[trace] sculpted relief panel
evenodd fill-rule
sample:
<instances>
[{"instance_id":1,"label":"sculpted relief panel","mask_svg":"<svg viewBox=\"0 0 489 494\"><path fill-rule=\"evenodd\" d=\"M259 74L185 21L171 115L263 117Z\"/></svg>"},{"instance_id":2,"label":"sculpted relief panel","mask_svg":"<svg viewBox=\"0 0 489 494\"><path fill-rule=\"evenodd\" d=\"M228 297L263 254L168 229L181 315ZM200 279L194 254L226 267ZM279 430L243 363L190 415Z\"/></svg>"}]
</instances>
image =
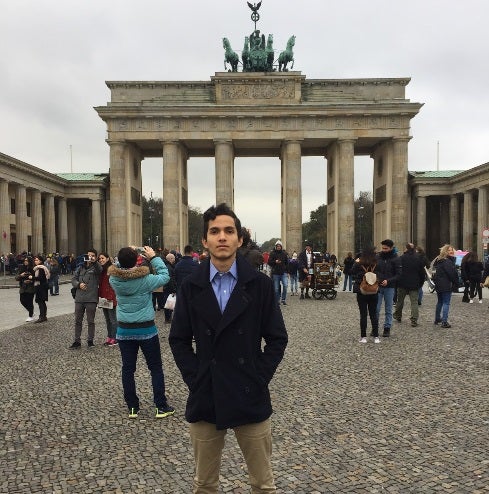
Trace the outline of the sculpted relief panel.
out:
<instances>
[{"instance_id":1,"label":"sculpted relief panel","mask_svg":"<svg viewBox=\"0 0 489 494\"><path fill-rule=\"evenodd\" d=\"M292 80L288 82L275 83L266 85L262 84L223 84L221 88L221 94L222 100L250 100L263 99L267 100L274 99L284 99L293 100L295 97L295 84Z\"/></svg>"}]
</instances>

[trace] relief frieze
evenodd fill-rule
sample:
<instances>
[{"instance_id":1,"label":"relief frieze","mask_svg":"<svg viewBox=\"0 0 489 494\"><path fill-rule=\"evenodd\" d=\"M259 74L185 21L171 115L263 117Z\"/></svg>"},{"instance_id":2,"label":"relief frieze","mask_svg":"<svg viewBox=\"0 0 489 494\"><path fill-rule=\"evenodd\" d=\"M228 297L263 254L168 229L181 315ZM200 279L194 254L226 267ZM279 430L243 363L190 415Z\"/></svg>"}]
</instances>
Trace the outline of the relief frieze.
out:
<instances>
[{"instance_id":1,"label":"relief frieze","mask_svg":"<svg viewBox=\"0 0 489 494\"><path fill-rule=\"evenodd\" d=\"M295 84L292 82L287 82L285 83L255 84L223 84L221 88L221 95L223 100L248 100L263 99L267 100L274 99L286 99L293 100L295 97Z\"/></svg>"}]
</instances>

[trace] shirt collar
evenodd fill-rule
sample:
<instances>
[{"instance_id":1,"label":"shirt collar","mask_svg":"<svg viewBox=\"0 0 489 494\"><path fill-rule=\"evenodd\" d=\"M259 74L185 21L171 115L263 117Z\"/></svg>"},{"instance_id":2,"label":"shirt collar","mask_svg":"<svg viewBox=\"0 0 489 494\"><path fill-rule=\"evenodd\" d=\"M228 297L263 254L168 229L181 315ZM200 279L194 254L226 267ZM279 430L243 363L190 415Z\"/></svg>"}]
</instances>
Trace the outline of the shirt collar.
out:
<instances>
[{"instance_id":1,"label":"shirt collar","mask_svg":"<svg viewBox=\"0 0 489 494\"><path fill-rule=\"evenodd\" d=\"M219 272L212 262L211 260L210 263L210 281L212 282L214 278ZM231 274L236 281L237 279L237 266L236 261L235 259L231 267L227 273Z\"/></svg>"}]
</instances>

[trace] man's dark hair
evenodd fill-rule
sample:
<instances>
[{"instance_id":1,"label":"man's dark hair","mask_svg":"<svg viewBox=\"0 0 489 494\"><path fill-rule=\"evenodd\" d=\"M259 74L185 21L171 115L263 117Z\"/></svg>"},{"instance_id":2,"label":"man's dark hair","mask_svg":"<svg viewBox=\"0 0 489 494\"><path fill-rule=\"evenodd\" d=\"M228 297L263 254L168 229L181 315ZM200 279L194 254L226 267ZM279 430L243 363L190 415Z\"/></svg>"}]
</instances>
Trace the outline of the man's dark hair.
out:
<instances>
[{"instance_id":1,"label":"man's dark hair","mask_svg":"<svg viewBox=\"0 0 489 494\"><path fill-rule=\"evenodd\" d=\"M203 238L207 240L207 233L208 229L209 221L215 220L217 216L223 215L233 217L234 221L237 232L238 238L242 238L242 231L241 222L231 208L228 207L226 203L222 203L215 206L211 206L208 210L204 212L203 217L204 223L203 234Z\"/></svg>"},{"instance_id":2,"label":"man's dark hair","mask_svg":"<svg viewBox=\"0 0 489 494\"><path fill-rule=\"evenodd\" d=\"M90 252L95 254L95 257L99 256L98 255L97 251L93 248L89 248L87 251L87 253Z\"/></svg>"},{"instance_id":3,"label":"man's dark hair","mask_svg":"<svg viewBox=\"0 0 489 494\"><path fill-rule=\"evenodd\" d=\"M386 239L381 242L381 245L385 245L389 247L390 248L392 248L394 246L394 242L390 239Z\"/></svg>"},{"instance_id":4,"label":"man's dark hair","mask_svg":"<svg viewBox=\"0 0 489 494\"><path fill-rule=\"evenodd\" d=\"M190 245L186 245L184 248L184 255L191 255L193 252L194 251L192 246Z\"/></svg>"},{"instance_id":5,"label":"man's dark hair","mask_svg":"<svg viewBox=\"0 0 489 494\"><path fill-rule=\"evenodd\" d=\"M414 244L407 242L405 245L406 252L410 253L414 253L415 249L415 248Z\"/></svg>"},{"instance_id":6,"label":"man's dark hair","mask_svg":"<svg viewBox=\"0 0 489 494\"><path fill-rule=\"evenodd\" d=\"M118 255L118 259L119 265L123 268L131 268L135 266L137 262L138 254L133 248L129 247L124 247L119 250Z\"/></svg>"}]
</instances>

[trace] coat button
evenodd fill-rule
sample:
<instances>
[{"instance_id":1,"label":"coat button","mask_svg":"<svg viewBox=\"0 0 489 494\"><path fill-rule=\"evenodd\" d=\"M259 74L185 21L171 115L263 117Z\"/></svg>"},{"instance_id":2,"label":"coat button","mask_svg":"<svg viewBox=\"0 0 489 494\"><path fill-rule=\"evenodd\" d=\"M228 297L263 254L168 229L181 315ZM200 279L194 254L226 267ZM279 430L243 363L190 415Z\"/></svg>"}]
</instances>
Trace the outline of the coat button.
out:
<instances>
[{"instance_id":1,"label":"coat button","mask_svg":"<svg viewBox=\"0 0 489 494\"><path fill-rule=\"evenodd\" d=\"M245 387L244 389L245 393L249 393L250 392L250 388L249 387Z\"/></svg>"},{"instance_id":2,"label":"coat button","mask_svg":"<svg viewBox=\"0 0 489 494\"><path fill-rule=\"evenodd\" d=\"M216 365L216 360L214 357L211 361L212 366L213 365Z\"/></svg>"},{"instance_id":3,"label":"coat button","mask_svg":"<svg viewBox=\"0 0 489 494\"><path fill-rule=\"evenodd\" d=\"M239 359L238 357L238 362L241 366L242 365L245 363L245 359L241 357Z\"/></svg>"},{"instance_id":4,"label":"coat button","mask_svg":"<svg viewBox=\"0 0 489 494\"><path fill-rule=\"evenodd\" d=\"M211 331L212 330L208 329L207 328L206 333L208 336L211 336Z\"/></svg>"}]
</instances>

